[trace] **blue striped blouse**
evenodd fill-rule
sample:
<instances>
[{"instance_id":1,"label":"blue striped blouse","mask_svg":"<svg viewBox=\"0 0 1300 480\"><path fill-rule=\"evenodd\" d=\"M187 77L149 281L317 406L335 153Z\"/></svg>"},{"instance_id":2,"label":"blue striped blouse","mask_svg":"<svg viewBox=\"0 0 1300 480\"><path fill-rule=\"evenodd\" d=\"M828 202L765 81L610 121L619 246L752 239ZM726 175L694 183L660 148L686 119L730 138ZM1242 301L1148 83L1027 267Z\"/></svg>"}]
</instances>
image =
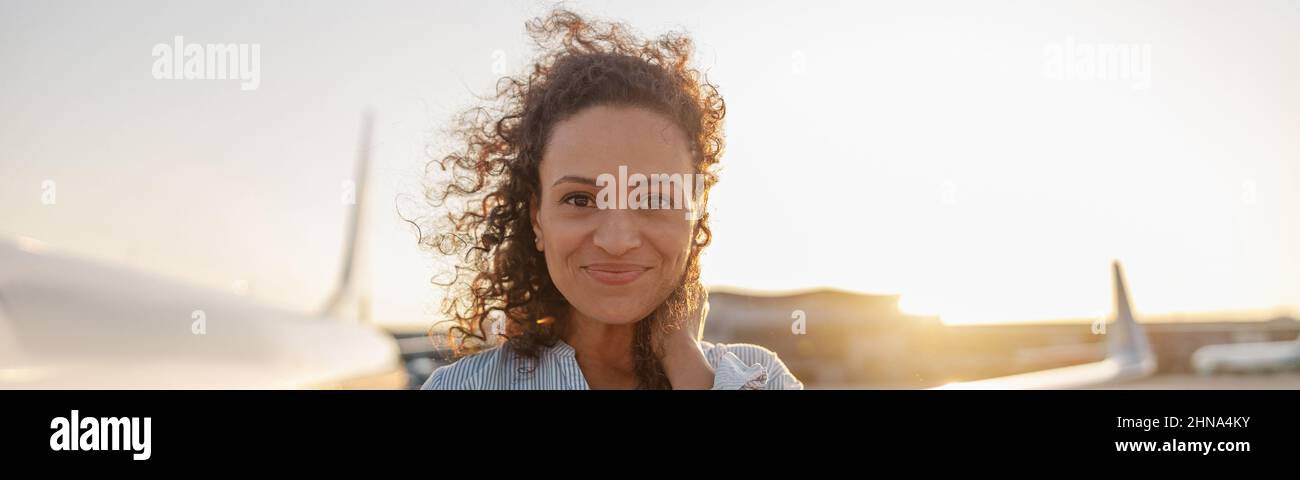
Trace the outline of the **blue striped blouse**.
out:
<instances>
[{"instance_id":1,"label":"blue striped blouse","mask_svg":"<svg viewBox=\"0 0 1300 480\"><path fill-rule=\"evenodd\" d=\"M506 344L463 358L435 370L420 388L426 390L461 390L484 389L492 390L563 389L587 390L589 387L576 360L575 350L563 341L558 341L554 346L543 350L536 361L514 354ZM775 353L763 347L750 344L717 344L701 341L700 346L715 373L713 390L760 389L803 389L803 384L791 374Z\"/></svg>"}]
</instances>

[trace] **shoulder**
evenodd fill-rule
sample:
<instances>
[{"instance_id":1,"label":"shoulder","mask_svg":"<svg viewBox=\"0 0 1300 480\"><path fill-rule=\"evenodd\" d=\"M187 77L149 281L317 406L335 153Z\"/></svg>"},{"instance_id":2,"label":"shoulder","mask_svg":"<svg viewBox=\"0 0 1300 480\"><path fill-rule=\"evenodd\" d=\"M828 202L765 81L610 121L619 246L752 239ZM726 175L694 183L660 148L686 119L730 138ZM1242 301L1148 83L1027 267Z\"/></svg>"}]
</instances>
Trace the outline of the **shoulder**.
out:
<instances>
[{"instance_id":1,"label":"shoulder","mask_svg":"<svg viewBox=\"0 0 1300 480\"><path fill-rule=\"evenodd\" d=\"M788 369L784 363L775 352L762 346L744 343L724 344L701 341L700 346L711 366L716 369L729 357L734 357L747 366L760 365L767 374L767 389L802 389L803 385Z\"/></svg>"},{"instance_id":2,"label":"shoulder","mask_svg":"<svg viewBox=\"0 0 1300 480\"><path fill-rule=\"evenodd\" d=\"M497 346L486 350L461 358L452 363L435 369L421 387L422 390L442 390L446 389L457 390L482 388L482 380L491 372L500 370L509 362L511 355L507 346Z\"/></svg>"}]
</instances>

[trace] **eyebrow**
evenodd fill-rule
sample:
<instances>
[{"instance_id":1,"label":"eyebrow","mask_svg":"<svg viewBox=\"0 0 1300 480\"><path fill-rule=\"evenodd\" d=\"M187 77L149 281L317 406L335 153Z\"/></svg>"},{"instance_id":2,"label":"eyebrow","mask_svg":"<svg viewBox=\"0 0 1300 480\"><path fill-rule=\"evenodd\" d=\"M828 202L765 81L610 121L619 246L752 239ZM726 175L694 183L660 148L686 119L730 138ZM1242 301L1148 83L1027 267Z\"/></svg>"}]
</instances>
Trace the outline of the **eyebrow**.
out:
<instances>
[{"instance_id":1,"label":"eyebrow","mask_svg":"<svg viewBox=\"0 0 1300 480\"><path fill-rule=\"evenodd\" d=\"M566 175L554 182L553 186L556 186L562 183L578 183L593 186L598 186L596 180L591 178L572 175Z\"/></svg>"}]
</instances>

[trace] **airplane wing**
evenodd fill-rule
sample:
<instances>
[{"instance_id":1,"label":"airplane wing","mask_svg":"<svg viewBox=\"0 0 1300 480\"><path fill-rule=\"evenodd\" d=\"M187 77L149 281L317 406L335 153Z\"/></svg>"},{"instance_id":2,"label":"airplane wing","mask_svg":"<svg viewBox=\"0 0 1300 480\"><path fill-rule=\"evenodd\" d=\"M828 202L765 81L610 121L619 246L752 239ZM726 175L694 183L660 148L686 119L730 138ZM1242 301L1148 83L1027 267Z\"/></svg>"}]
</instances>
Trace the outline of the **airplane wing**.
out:
<instances>
[{"instance_id":1,"label":"airplane wing","mask_svg":"<svg viewBox=\"0 0 1300 480\"><path fill-rule=\"evenodd\" d=\"M359 322L342 322L336 319L345 315L338 306L320 314L289 312L266 307L231 293L209 291L139 272L50 253L33 239L20 239L16 242L0 241L0 375L0 388L152 389L157 388L404 388L408 381L395 340L379 328ZM361 298L351 304L368 308L360 278L356 275L363 213L359 187L338 294L332 295L331 306L349 304L344 300ZM363 129L359 168L363 175L368 163L370 122L367 114ZM368 318L368 311L358 309L358 318Z\"/></svg>"},{"instance_id":2,"label":"airplane wing","mask_svg":"<svg viewBox=\"0 0 1300 480\"><path fill-rule=\"evenodd\" d=\"M1117 261L1112 264L1115 303L1114 319L1104 331L1106 336L1107 358L1098 362L988 379L946 384L936 389L1067 389L1093 387L1148 376L1156 371L1156 361L1144 329L1134 319L1121 267Z\"/></svg>"}]
</instances>

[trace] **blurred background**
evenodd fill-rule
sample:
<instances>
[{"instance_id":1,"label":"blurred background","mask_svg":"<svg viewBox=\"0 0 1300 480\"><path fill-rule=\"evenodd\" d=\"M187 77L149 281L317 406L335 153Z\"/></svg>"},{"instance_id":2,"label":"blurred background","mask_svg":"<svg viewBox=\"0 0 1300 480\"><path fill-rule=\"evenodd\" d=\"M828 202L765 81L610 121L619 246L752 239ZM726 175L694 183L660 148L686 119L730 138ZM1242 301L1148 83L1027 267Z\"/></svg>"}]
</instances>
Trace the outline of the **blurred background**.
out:
<instances>
[{"instance_id":1,"label":"blurred background","mask_svg":"<svg viewBox=\"0 0 1300 480\"><path fill-rule=\"evenodd\" d=\"M697 42L697 64L726 97L728 110L722 179L711 196L715 240L703 258L704 280L713 293L706 340L759 343L776 351L810 388L917 388L1099 361L1110 355L1096 323L1113 315L1111 260L1122 260L1137 320L1144 326L1157 367L1139 386L1298 387L1300 268L1300 4L1288 1L1169 1L682 2L569 2L564 5L588 16L624 21L646 36L684 30ZM11 387L348 387L416 385L447 358L424 334L439 319L440 291L428 281L449 262L419 249L415 231L399 217L423 215L424 164L450 146L442 130L501 77L527 69L533 54L523 24L554 5L535 1L217 2L0 1L0 228L0 385ZM245 46L243 79L158 79L158 53L178 44ZM1236 343L1246 349L1220 350L1202 348Z\"/></svg>"}]
</instances>

